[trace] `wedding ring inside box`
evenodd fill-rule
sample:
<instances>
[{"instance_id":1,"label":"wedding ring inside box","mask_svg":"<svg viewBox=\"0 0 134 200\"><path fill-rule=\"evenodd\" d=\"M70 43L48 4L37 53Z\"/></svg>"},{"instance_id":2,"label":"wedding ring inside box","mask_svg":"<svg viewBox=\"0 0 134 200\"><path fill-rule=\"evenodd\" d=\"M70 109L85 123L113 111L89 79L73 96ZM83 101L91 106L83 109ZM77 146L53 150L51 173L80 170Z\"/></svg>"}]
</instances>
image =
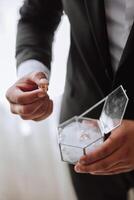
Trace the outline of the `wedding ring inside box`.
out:
<instances>
[{"instance_id":1,"label":"wedding ring inside box","mask_svg":"<svg viewBox=\"0 0 134 200\"><path fill-rule=\"evenodd\" d=\"M128 101L128 98L125 91L122 86L120 86L117 88L107 96L96 104L87 110L79 116L75 116L59 125L58 130L58 140L60 149L61 157L62 160L69 163L74 164L80 159L80 157L95 149L103 143L104 139L104 135L109 133L120 125L122 121L127 105ZM98 120L90 118L84 117L87 113L89 115L91 111L101 104L104 103L100 116Z\"/></svg>"}]
</instances>

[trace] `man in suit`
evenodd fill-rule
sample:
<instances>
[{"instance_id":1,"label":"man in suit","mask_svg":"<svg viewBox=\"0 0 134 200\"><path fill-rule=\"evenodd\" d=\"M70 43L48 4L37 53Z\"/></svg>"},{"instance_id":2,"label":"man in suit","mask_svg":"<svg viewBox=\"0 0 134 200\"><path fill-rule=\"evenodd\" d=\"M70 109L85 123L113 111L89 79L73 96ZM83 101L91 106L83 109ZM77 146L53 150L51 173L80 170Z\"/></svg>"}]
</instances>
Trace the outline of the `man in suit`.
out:
<instances>
[{"instance_id":1,"label":"man in suit","mask_svg":"<svg viewBox=\"0 0 134 200\"><path fill-rule=\"evenodd\" d=\"M18 74L22 76L7 92L6 96L10 103L12 112L19 115L24 119L29 119L37 121L47 118L52 112L53 102L49 98L47 92L41 89L42 85L47 86L51 63L51 50L54 33L59 23L64 10L69 19L71 27L71 42L67 68L67 74L66 78L65 91L63 96L60 121L63 121L75 115L78 115L94 104L119 85L123 85L127 92L129 98L129 102L122 125L112 133L108 139L96 150L81 158L75 167L69 166L72 177L72 180L79 200L127 200L127 190L134 185L134 178L133 174L134 164L134 95L133 87L134 81L133 69L134 63L134 27L133 23L134 19L134 5L133 0L126 1L120 0L112 1L114 0L91 0L34 0L25 0L20 12L21 16L18 26L16 54L18 70Z\"/></svg>"}]
</instances>

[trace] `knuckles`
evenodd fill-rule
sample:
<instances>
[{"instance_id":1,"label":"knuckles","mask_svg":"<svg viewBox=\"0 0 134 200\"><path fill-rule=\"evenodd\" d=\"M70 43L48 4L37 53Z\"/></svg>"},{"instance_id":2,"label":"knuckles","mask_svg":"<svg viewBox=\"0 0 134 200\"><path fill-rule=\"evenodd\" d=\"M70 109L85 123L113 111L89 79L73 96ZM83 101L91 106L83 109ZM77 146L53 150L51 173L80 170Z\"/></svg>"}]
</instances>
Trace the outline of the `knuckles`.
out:
<instances>
[{"instance_id":1,"label":"knuckles","mask_svg":"<svg viewBox=\"0 0 134 200\"><path fill-rule=\"evenodd\" d=\"M18 95L20 96L16 96L16 103L21 105L25 104L23 95Z\"/></svg>"},{"instance_id":2,"label":"knuckles","mask_svg":"<svg viewBox=\"0 0 134 200\"><path fill-rule=\"evenodd\" d=\"M20 115L22 119L26 120L30 119L28 120L39 121L40 121L46 118L47 118L48 114L49 116L49 111L47 110L45 105L43 105L39 108L41 109L38 109L35 113L32 108L27 108L29 109L25 108L21 109L21 111L19 115Z\"/></svg>"},{"instance_id":3,"label":"knuckles","mask_svg":"<svg viewBox=\"0 0 134 200\"><path fill-rule=\"evenodd\" d=\"M34 107L22 106L21 105L19 112L20 115L29 115L33 113L35 109Z\"/></svg>"},{"instance_id":4,"label":"knuckles","mask_svg":"<svg viewBox=\"0 0 134 200\"><path fill-rule=\"evenodd\" d=\"M31 75L32 80L33 79L38 78L40 79L41 78L46 78L46 76L44 72L33 72Z\"/></svg>"},{"instance_id":5,"label":"knuckles","mask_svg":"<svg viewBox=\"0 0 134 200\"><path fill-rule=\"evenodd\" d=\"M14 90L13 87L14 86L11 87L7 90L5 95L7 100L10 102L11 95L12 95Z\"/></svg>"}]
</instances>

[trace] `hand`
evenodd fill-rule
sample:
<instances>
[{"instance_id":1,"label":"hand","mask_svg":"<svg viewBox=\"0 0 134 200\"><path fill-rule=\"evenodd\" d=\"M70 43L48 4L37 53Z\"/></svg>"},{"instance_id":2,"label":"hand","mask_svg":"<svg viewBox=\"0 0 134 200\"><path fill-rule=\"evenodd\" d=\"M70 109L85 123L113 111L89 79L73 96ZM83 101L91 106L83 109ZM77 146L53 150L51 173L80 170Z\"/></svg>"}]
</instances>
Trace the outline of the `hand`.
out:
<instances>
[{"instance_id":1,"label":"hand","mask_svg":"<svg viewBox=\"0 0 134 200\"><path fill-rule=\"evenodd\" d=\"M134 121L128 120L123 120L123 121L120 127L116 128L105 142L99 147L94 151L90 152L86 155L82 157L76 165L75 167L75 171L81 173L88 173L96 175L110 175L123 173L131 171L134 169Z\"/></svg>"},{"instance_id":2,"label":"hand","mask_svg":"<svg viewBox=\"0 0 134 200\"><path fill-rule=\"evenodd\" d=\"M17 81L14 85L9 88L6 94L6 96L10 104L10 108L12 113L20 115L21 118L26 120L30 120L39 121L45 119L52 113L53 107L53 103L49 98L48 93L47 95L48 82L46 78L45 73L41 72L33 72L22 78Z\"/></svg>"}]
</instances>

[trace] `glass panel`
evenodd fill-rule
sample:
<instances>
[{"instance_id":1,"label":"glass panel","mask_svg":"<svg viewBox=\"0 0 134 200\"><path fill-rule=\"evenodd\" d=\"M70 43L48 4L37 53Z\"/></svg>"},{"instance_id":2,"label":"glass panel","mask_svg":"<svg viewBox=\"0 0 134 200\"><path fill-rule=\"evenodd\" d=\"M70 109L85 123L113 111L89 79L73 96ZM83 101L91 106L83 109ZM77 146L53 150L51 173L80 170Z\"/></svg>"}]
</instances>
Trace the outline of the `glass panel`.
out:
<instances>
[{"instance_id":1,"label":"glass panel","mask_svg":"<svg viewBox=\"0 0 134 200\"><path fill-rule=\"evenodd\" d=\"M99 138L102 137L101 131L99 127L98 120L91 119L87 118L77 117L75 117L71 119L73 120L69 120L68 122L61 125L60 124L59 131L59 143L67 145L71 145L71 146L83 148L92 143Z\"/></svg>"},{"instance_id":2,"label":"glass panel","mask_svg":"<svg viewBox=\"0 0 134 200\"><path fill-rule=\"evenodd\" d=\"M128 102L128 98L125 91L122 86L118 87L118 88L108 95L103 108L100 118L100 127L102 132L106 134L107 133L108 133L121 124L122 119Z\"/></svg>"},{"instance_id":3,"label":"glass panel","mask_svg":"<svg viewBox=\"0 0 134 200\"><path fill-rule=\"evenodd\" d=\"M80 117L75 117L70 120L64 123L59 126L59 143L61 154L61 156L62 160L73 164L77 162L84 153L85 148L91 144L98 139L102 138L102 136L101 131L99 127L98 120L91 119Z\"/></svg>"},{"instance_id":4,"label":"glass panel","mask_svg":"<svg viewBox=\"0 0 134 200\"><path fill-rule=\"evenodd\" d=\"M85 148L85 154L87 154L92 151L99 147L104 141L104 138L103 137L99 139L94 142Z\"/></svg>"},{"instance_id":5,"label":"glass panel","mask_svg":"<svg viewBox=\"0 0 134 200\"><path fill-rule=\"evenodd\" d=\"M83 157L84 152L83 154L83 149L81 148L74 147L66 145L60 144L61 156L62 160L71 164L75 164L80 158L82 155Z\"/></svg>"}]
</instances>

